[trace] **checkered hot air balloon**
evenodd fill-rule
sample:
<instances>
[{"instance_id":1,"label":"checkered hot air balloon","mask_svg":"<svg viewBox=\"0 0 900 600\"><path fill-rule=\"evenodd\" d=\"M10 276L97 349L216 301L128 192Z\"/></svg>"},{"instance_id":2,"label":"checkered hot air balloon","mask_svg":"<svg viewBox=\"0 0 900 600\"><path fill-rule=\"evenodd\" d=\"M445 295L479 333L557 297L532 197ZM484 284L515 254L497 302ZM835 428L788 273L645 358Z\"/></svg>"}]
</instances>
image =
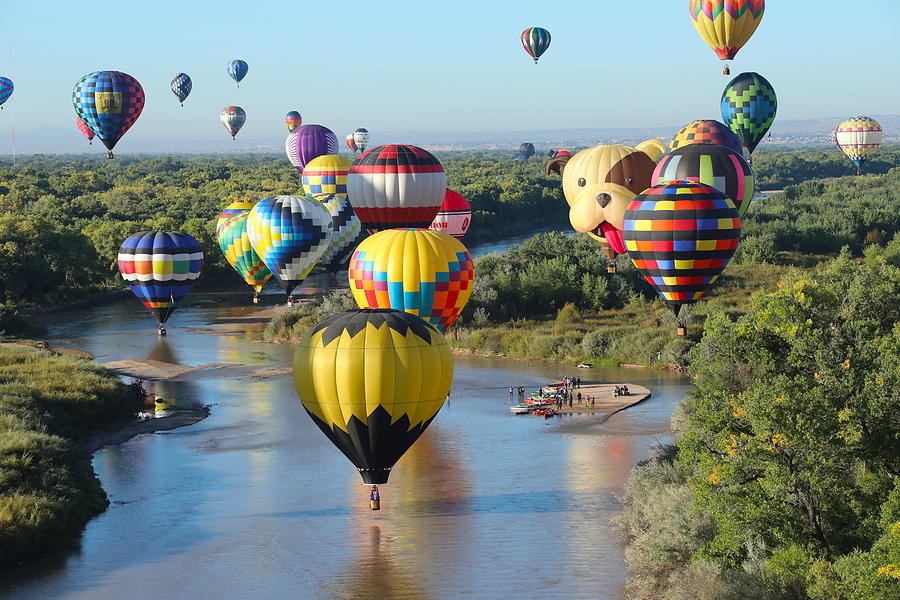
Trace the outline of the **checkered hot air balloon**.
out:
<instances>
[{"instance_id":1,"label":"checkered hot air balloon","mask_svg":"<svg viewBox=\"0 0 900 600\"><path fill-rule=\"evenodd\" d=\"M75 85L72 98L76 113L104 144L109 151L106 158L113 159L112 151L119 139L126 133L139 117L144 106L145 98L144 92L138 81L129 75L118 71L98 71L84 76Z\"/></svg>"},{"instance_id":2,"label":"checkered hot air balloon","mask_svg":"<svg viewBox=\"0 0 900 600\"><path fill-rule=\"evenodd\" d=\"M252 247L281 284L288 296L288 303L292 302L292 290L300 285L330 245L332 237L332 216L321 202L306 197L278 196L264 199L254 206L248 217L247 229Z\"/></svg>"},{"instance_id":3,"label":"checkered hot air balloon","mask_svg":"<svg viewBox=\"0 0 900 600\"><path fill-rule=\"evenodd\" d=\"M529 27L523 31L520 37L521 42L524 49L533 59L536 65L540 57L549 47L551 39L550 32L541 27Z\"/></svg>"},{"instance_id":4,"label":"checkered hot air balloon","mask_svg":"<svg viewBox=\"0 0 900 600\"><path fill-rule=\"evenodd\" d=\"M10 98L13 93L14 89L14 85L12 80L6 77L0 77L0 109L3 109L2 105Z\"/></svg>"},{"instance_id":5,"label":"checkered hot air balloon","mask_svg":"<svg viewBox=\"0 0 900 600\"><path fill-rule=\"evenodd\" d=\"M363 226L371 233L387 229L402 227L427 228L434 219L442 203L446 189L446 178L444 170L437 158L422 148L409 145L383 145L371 149L359 156L352 164L348 178L348 197Z\"/></svg>"},{"instance_id":6,"label":"checkered hot air balloon","mask_svg":"<svg viewBox=\"0 0 900 600\"><path fill-rule=\"evenodd\" d=\"M246 120L246 113L240 106L229 106L224 108L220 112L220 120L234 140L236 135L243 126Z\"/></svg>"},{"instance_id":7,"label":"checkered hot air balloon","mask_svg":"<svg viewBox=\"0 0 900 600\"><path fill-rule=\"evenodd\" d=\"M696 30L704 41L713 49L720 60L731 60L751 37L761 22L765 8L765 0L689 0L690 15ZM723 74L729 75L727 64L723 69Z\"/></svg>"},{"instance_id":8,"label":"checkered hot air balloon","mask_svg":"<svg viewBox=\"0 0 900 600\"><path fill-rule=\"evenodd\" d=\"M838 146L857 167L857 175L862 174L863 166L870 156L876 152L882 141L883 133L881 126L876 120L866 116L857 116L843 121L836 130L834 135Z\"/></svg>"},{"instance_id":9,"label":"checkered hot air balloon","mask_svg":"<svg viewBox=\"0 0 900 600\"><path fill-rule=\"evenodd\" d=\"M409 228L381 231L362 241L352 255L348 272L351 290L358 305L362 308L391 308L404 311L420 317L444 333L452 325L471 296L474 280L474 263L467 249L456 239L446 234L424 229Z\"/></svg>"},{"instance_id":10,"label":"checkered hot air balloon","mask_svg":"<svg viewBox=\"0 0 900 600\"><path fill-rule=\"evenodd\" d=\"M768 131L775 119L777 108L777 99L774 89L768 81L757 73L749 72L738 75L725 87L721 100L721 111L724 122L739 139L745 149L745 157L753 152Z\"/></svg>"},{"instance_id":11,"label":"checkered hot air balloon","mask_svg":"<svg viewBox=\"0 0 900 600\"><path fill-rule=\"evenodd\" d=\"M173 79L170 84L170 88L179 100L180 103L183 107L183 103L190 93L192 89L192 80L186 73L178 73Z\"/></svg>"},{"instance_id":12,"label":"checkered hot air balloon","mask_svg":"<svg viewBox=\"0 0 900 600\"><path fill-rule=\"evenodd\" d=\"M336 154L321 155L308 162L302 172L301 180L305 194L314 197L320 194L336 194L347 198L347 178L351 165L350 161Z\"/></svg>"},{"instance_id":13,"label":"checkered hot air balloon","mask_svg":"<svg viewBox=\"0 0 900 600\"><path fill-rule=\"evenodd\" d=\"M670 181L651 187L634 198L624 216L623 237L629 257L644 277L672 307L676 315L682 305L697 302L719 276L735 252L740 238L741 222L734 204L725 194L708 185L686 181Z\"/></svg>"},{"instance_id":14,"label":"checkered hot air balloon","mask_svg":"<svg viewBox=\"0 0 900 600\"><path fill-rule=\"evenodd\" d=\"M429 229L448 234L460 240L465 234L470 226L472 214L471 206L466 198L457 192L447 189L445 193L444 200L438 212Z\"/></svg>"},{"instance_id":15,"label":"checkered hot air balloon","mask_svg":"<svg viewBox=\"0 0 900 600\"><path fill-rule=\"evenodd\" d=\"M289 132L293 131L302 125L302 117L298 111L291 111L286 114L285 119L285 123L287 128Z\"/></svg>"},{"instance_id":16,"label":"checkered hot air balloon","mask_svg":"<svg viewBox=\"0 0 900 600\"><path fill-rule=\"evenodd\" d=\"M332 218L332 239L327 251L318 262L317 266L329 272L334 273L346 266L348 258L355 247L361 233L361 224L345 195L333 194L323 194L313 196L315 200L321 202L328 210Z\"/></svg>"},{"instance_id":17,"label":"checkered hot air balloon","mask_svg":"<svg viewBox=\"0 0 900 600\"><path fill-rule=\"evenodd\" d=\"M142 231L131 236L124 241L118 253L118 265L121 275L128 283L132 291L154 315L160 324L159 333L165 335L165 324L180 302L190 291L201 273L204 262L203 253L197 240L188 234L180 231Z\"/></svg>"},{"instance_id":18,"label":"checkered hot air balloon","mask_svg":"<svg viewBox=\"0 0 900 600\"><path fill-rule=\"evenodd\" d=\"M714 120L695 120L680 129L669 143L669 150L675 150L686 145L698 143L719 144L726 146L738 153L743 155L743 149L740 141L736 135L724 124Z\"/></svg>"},{"instance_id":19,"label":"checkered hot air balloon","mask_svg":"<svg viewBox=\"0 0 900 600\"><path fill-rule=\"evenodd\" d=\"M706 184L724 192L734 203L741 218L747 212L754 193L755 179L750 166L739 153L725 146L717 144L689 144L663 156L657 164L651 180L653 185L675 180L684 180Z\"/></svg>"},{"instance_id":20,"label":"checkered hot air balloon","mask_svg":"<svg viewBox=\"0 0 900 600\"><path fill-rule=\"evenodd\" d=\"M248 65L244 60L236 59L229 62L227 66L227 73L236 83L238 87L243 78L247 75L249 69Z\"/></svg>"},{"instance_id":21,"label":"checkered hot air balloon","mask_svg":"<svg viewBox=\"0 0 900 600\"><path fill-rule=\"evenodd\" d=\"M217 241L227 261L255 292L254 301L258 300L258 295L267 281L271 277L271 273L251 245L247 228L247 222L249 215L249 211L242 211L226 219L221 227L217 228Z\"/></svg>"},{"instance_id":22,"label":"checkered hot air balloon","mask_svg":"<svg viewBox=\"0 0 900 600\"><path fill-rule=\"evenodd\" d=\"M302 174L306 164L317 157L328 154L337 154L337 136L329 129L320 124L301 125L297 130L289 133L285 141L285 151L291 163L298 173Z\"/></svg>"},{"instance_id":23,"label":"checkered hot air balloon","mask_svg":"<svg viewBox=\"0 0 900 600\"><path fill-rule=\"evenodd\" d=\"M89 145L92 145L92 140L95 136L95 134L80 117L76 117L76 125L78 129L89 141Z\"/></svg>"},{"instance_id":24,"label":"checkered hot air balloon","mask_svg":"<svg viewBox=\"0 0 900 600\"><path fill-rule=\"evenodd\" d=\"M216 229L217 234L225 221L234 216L241 213L248 213L257 202L256 200L244 199L237 199L226 206L218 216L217 218Z\"/></svg>"}]
</instances>

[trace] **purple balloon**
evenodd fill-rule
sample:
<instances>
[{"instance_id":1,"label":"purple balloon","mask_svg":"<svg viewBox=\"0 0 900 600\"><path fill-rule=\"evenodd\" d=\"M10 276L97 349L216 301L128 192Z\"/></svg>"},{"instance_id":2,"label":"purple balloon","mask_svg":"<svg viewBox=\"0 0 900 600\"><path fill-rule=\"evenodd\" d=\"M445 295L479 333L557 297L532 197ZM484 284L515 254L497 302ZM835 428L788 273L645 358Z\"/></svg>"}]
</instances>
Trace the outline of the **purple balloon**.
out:
<instances>
[{"instance_id":1,"label":"purple balloon","mask_svg":"<svg viewBox=\"0 0 900 600\"><path fill-rule=\"evenodd\" d=\"M303 125L289 134L285 142L285 151L291 163L301 175L306 164L318 156L329 154L337 154L337 137L329 128L312 123L311 125Z\"/></svg>"}]
</instances>

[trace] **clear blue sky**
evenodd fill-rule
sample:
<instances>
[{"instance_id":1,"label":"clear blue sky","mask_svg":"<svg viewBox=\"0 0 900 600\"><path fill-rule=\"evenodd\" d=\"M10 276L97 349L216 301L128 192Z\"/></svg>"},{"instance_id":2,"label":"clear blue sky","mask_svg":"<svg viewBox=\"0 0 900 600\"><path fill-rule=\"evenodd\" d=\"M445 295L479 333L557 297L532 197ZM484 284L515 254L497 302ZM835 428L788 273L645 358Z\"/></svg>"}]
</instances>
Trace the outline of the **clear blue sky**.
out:
<instances>
[{"instance_id":1,"label":"clear blue sky","mask_svg":"<svg viewBox=\"0 0 900 600\"><path fill-rule=\"evenodd\" d=\"M0 116L0 153L9 153L9 120L14 118L19 146L34 151L52 151L78 141L70 98L72 85L87 72L107 69L124 71L139 79L148 97L143 115L119 145L121 151L135 150L167 136L233 144L218 121L219 109L234 103L246 109L249 120L237 138L278 144L284 138L283 114L297 108L307 123L322 123L342 135L363 125L377 138L378 132L454 132L680 125L696 118L719 118L718 99L727 79L720 74L720 62L693 29L685 0L579 0L383 1L313 2L160 0L150 1L87 2L15 0L4 7L0 73L14 79L17 91ZM900 0L770 0L760 28L734 61L732 72L757 71L773 82L779 97L779 119L900 113ZM550 29L553 42L537 67L523 51L517 36L531 24ZM182 110L167 85L179 70L191 75L195 88ZM233 58L244 58L251 68L240 89L225 75L226 63Z\"/></svg>"}]
</instances>

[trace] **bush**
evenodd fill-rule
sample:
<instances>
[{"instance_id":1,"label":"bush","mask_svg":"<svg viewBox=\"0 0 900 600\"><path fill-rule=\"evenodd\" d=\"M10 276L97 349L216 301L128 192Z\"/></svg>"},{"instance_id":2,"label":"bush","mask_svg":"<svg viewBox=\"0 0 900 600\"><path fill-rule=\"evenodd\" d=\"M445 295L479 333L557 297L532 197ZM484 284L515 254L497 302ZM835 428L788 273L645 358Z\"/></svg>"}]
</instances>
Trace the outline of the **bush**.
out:
<instances>
[{"instance_id":1,"label":"bush","mask_svg":"<svg viewBox=\"0 0 900 600\"><path fill-rule=\"evenodd\" d=\"M573 302L567 302L564 306L557 311L556 321L560 323L575 323L581 320L581 315Z\"/></svg>"},{"instance_id":2,"label":"bush","mask_svg":"<svg viewBox=\"0 0 900 600\"><path fill-rule=\"evenodd\" d=\"M601 330L594 330L585 335L581 342L581 350L588 359L602 359L611 345L611 337L608 332Z\"/></svg>"},{"instance_id":3,"label":"bush","mask_svg":"<svg viewBox=\"0 0 900 600\"><path fill-rule=\"evenodd\" d=\"M769 264L774 263L777 257L777 251L775 243L775 235L771 233L763 233L761 234L744 236L740 242L734 256L734 261L738 264Z\"/></svg>"}]
</instances>

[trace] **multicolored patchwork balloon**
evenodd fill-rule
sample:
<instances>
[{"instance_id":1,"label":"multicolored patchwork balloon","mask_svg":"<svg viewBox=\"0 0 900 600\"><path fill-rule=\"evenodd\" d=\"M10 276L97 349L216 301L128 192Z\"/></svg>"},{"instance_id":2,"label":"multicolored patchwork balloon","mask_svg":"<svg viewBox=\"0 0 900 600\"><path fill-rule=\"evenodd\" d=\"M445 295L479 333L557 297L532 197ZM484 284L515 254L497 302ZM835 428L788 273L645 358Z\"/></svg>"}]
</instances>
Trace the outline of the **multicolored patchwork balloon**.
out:
<instances>
[{"instance_id":1,"label":"multicolored patchwork balloon","mask_svg":"<svg viewBox=\"0 0 900 600\"><path fill-rule=\"evenodd\" d=\"M217 235L225 221L238 214L247 213L256 205L257 201L246 198L239 198L226 206L218 216L216 226Z\"/></svg>"},{"instance_id":2,"label":"multicolored patchwork balloon","mask_svg":"<svg viewBox=\"0 0 900 600\"><path fill-rule=\"evenodd\" d=\"M725 193L735 205L741 218L747 212L754 193L755 179L749 164L735 151L725 146L717 144L689 144L663 156L657 164L652 177L653 185L675 180L685 180L705 184Z\"/></svg>"},{"instance_id":3,"label":"multicolored patchwork balloon","mask_svg":"<svg viewBox=\"0 0 900 600\"><path fill-rule=\"evenodd\" d=\"M140 115L145 103L144 91L138 81L129 75L118 71L98 71L84 76L75 85L72 98L76 113L104 144L109 151L106 158L113 159L112 151L118 141L130 128Z\"/></svg>"},{"instance_id":4,"label":"multicolored patchwork balloon","mask_svg":"<svg viewBox=\"0 0 900 600\"><path fill-rule=\"evenodd\" d=\"M749 40L761 22L765 8L765 0L689 0L689 12L695 28L701 37L714 51L721 60L733 59L742 46Z\"/></svg>"},{"instance_id":5,"label":"multicolored patchwork balloon","mask_svg":"<svg viewBox=\"0 0 900 600\"><path fill-rule=\"evenodd\" d=\"M291 300L292 290L302 282L329 247L332 237L332 216L321 202L306 197L278 196L264 199L256 204L250 212L247 224L247 229L252 247L281 284Z\"/></svg>"},{"instance_id":6,"label":"multicolored patchwork balloon","mask_svg":"<svg viewBox=\"0 0 900 600\"><path fill-rule=\"evenodd\" d=\"M551 36L548 30L541 27L530 27L523 31L520 38L522 45L525 50L533 59L536 65L540 57L549 47L551 40Z\"/></svg>"},{"instance_id":7,"label":"multicolored patchwork balloon","mask_svg":"<svg viewBox=\"0 0 900 600\"><path fill-rule=\"evenodd\" d=\"M6 77L0 77L0 110L2 110L2 105L10 98L13 93L14 89L14 85L12 80Z\"/></svg>"},{"instance_id":8,"label":"multicolored patchwork balloon","mask_svg":"<svg viewBox=\"0 0 900 600\"><path fill-rule=\"evenodd\" d=\"M741 143L737 136L724 124L714 120L695 120L680 129L669 144L670 151L687 145L697 143L718 144L725 145L741 155L743 151Z\"/></svg>"},{"instance_id":9,"label":"multicolored patchwork balloon","mask_svg":"<svg viewBox=\"0 0 900 600\"><path fill-rule=\"evenodd\" d=\"M734 204L725 194L708 185L686 181L671 181L651 187L634 198L625 214L623 236L629 257L644 277L672 307L677 315L682 305L693 303L700 299L719 276L735 252L740 238L741 222Z\"/></svg>"},{"instance_id":10,"label":"multicolored patchwork balloon","mask_svg":"<svg viewBox=\"0 0 900 600\"><path fill-rule=\"evenodd\" d=\"M79 130L89 141L89 145L92 145L92 140L95 136L94 132L93 132L81 118L76 116L76 125Z\"/></svg>"},{"instance_id":11,"label":"multicolored patchwork balloon","mask_svg":"<svg viewBox=\"0 0 900 600\"><path fill-rule=\"evenodd\" d=\"M883 132L879 122L867 116L857 116L846 120L839 125L834 134L838 146L853 162L857 167L857 174L862 174L862 167L869 157L876 152L883 139Z\"/></svg>"},{"instance_id":12,"label":"multicolored patchwork balloon","mask_svg":"<svg viewBox=\"0 0 900 600\"><path fill-rule=\"evenodd\" d=\"M246 113L240 106L229 106L224 108L220 112L220 120L234 140L236 135L243 126L246 120Z\"/></svg>"},{"instance_id":13,"label":"multicolored patchwork balloon","mask_svg":"<svg viewBox=\"0 0 900 600\"><path fill-rule=\"evenodd\" d=\"M298 111L291 111L286 114L285 119L285 123L288 131L293 131L302 125L302 117Z\"/></svg>"},{"instance_id":14,"label":"multicolored patchwork balloon","mask_svg":"<svg viewBox=\"0 0 900 600\"><path fill-rule=\"evenodd\" d=\"M337 154L337 137L329 128L317 124L301 125L297 130L290 132L285 141L285 151L292 165L301 175L307 163L317 157L328 154Z\"/></svg>"},{"instance_id":15,"label":"multicolored patchwork balloon","mask_svg":"<svg viewBox=\"0 0 900 600\"><path fill-rule=\"evenodd\" d=\"M321 202L331 214L333 231L331 243L317 265L327 271L335 273L346 265L349 256L354 248L361 232L361 224L345 195L332 194L313 195L315 200Z\"/></svg>"},{"instance_id":16,"label":"multicolored patchwork balloon","mask_svg":"<svg viewBox=\"0 0 900 600\"><path fill-rule=\"evenodd\" d=\"M768 81L757 73L749 72L738 75L725 87L721 100L721 111L724 122L738 137L745 149L745 156L751 154L772 125L777 112L777 99L774 89Z\"/></svg>"},{"instance_id":17,"label":"multicolored patchwork balloon","mask_svg":"<svg viewBox=\"0 0 900 600\"><path fill-rule=\"evenodd\" d=\"M444 170L437 158L425 150L416 146L391 144L375 147L360 155L352 164L348 178L348 197L363 225L370 233L400 227L427 228L434 219L442 203L446 189L446 178Z\"/></svg>"},{"instance_id":18,"label":"multicolored patchwork balloon","mask_svg":"<svg viewBox=\"0 0 900 600\"><path fill-rule=\"evenodd\" d=\"M170 88L179 100L181 106L192 90L192 80L186 73L178 73L173 79L170 84Z\"/></svg>"},{"instance_id":19,"label":"multicolored patchwork balloon","mask_svg":"<svg viewBox=\"0 0 900 600\"><path fill-rule=\"evenodd\" d=\"M370 136L368 130L364 128L358 128L353 134L353 138L357 151L361 152L365 152L369 142Z\"/></svg>"},{"instance_id":20,"label":"multicolored patchwork balloon","mask_svg":"<svg viewBox=\"0 0 900 600\"><path fill-rule=\"evenodd\" d=\"M227 66L227 73L236 83L238 87L243 78L247 75L249 69L248 65L245 61L238 59L231 61Z\"/></svg>"},{"instance_id":21,"label":"multicolored patchwork balloon","mask_svg":"<svg viewBox=\"0 0 900 600\"><path fill-rule=\"evenodd\" d=\"M217 231L217 241L227 261L238 273L251 288L258 294L272 274L252 247L247 230L247 220L249 216L249 211L244 211L229 217Z\"/></svg>"},{"instance_id":22,"label":"multicolored patchwork balloon","mask_svg":"<svg viewBox=\"0 0 900 600\"><path fill-rule=\"evenodd\" d=\"M472 294L474 278L474 263L467 249L456 239L446 234L424 229L409 228L381 231L362 241L351 256L348 274L350 287L356 301L361 308L393 308L419 316L444 333L457 318Z\"/></svg>"},{"instance_id":23,"label":"multicolored patchwork balloon","mask_svg":"<svg viewBox=\"0 0 900 600\"><path fill-rule=\"evenodd\" d=\"M445 193L444 200L435 218L429 227L429 229L448 234L460 240L465 234L470 226L472 213L471 207L467 199L457 192L447 189Z\"/></svg>"},{"instance_id":24,"label":"multicolored patchwork balloon","mask_svg":"<svg viewBox=\"0 0 900 600\"><path fill-rule=\"evenodd\" d=\"M336 154L327 154L315 158L308 162L302 172L301 180L305 195L314 196L321 194L335 194L347 197L347 178L351 165L350 161Z\"/></svg>"},{"instance_id":25,"label":"multicolored patchwork balloon","mask_svg":"<svg viewBox=\"0 0 900 600\"><path fill-rule=\"evenodd\" d=\"M128 283L132 291L154 315L160 324L160 334L165 332L164 325L183 298L189 293L203 268L204 258L199 242L187 233L176 231L142 231L131 236L124 241L118 253L118 265L121 275Z\"/></svg>"}]
</instances>

